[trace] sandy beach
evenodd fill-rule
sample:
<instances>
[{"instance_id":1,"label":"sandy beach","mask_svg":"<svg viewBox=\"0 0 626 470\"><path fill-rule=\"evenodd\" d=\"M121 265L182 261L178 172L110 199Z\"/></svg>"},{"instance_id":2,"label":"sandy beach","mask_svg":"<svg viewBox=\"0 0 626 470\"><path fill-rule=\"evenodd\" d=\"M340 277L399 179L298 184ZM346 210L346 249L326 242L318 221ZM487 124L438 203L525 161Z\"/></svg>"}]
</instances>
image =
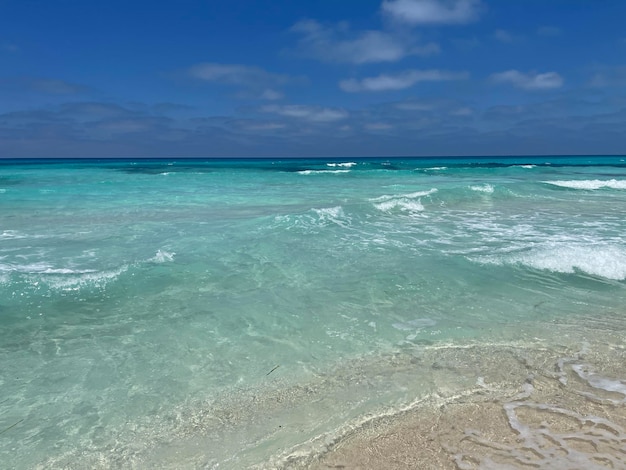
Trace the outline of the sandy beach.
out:
<instances>
[{"instance_id":1,"label":"sandy beach","mask_svg":"<svg viewBox=\"0 0 626 470\"><path fill-rule=\"evenodd\" d=\"M591 355L587 349L566 357L556 357L552 351L502 351L500 370L491 370L494 375L477 379L477 388L447 396L443 393L428 397L407 411L395 415L372 419L330 445L318 455L286 462L283 468L332 469L524 469L529 468L572 469L626 469L626 383L614 377L625 377L626 351L613 345ZM477 348L455 353L448 351L438 355L439 367L453 367L462 373L474 367L483 350Z\"/></svg>"}]
</instances>

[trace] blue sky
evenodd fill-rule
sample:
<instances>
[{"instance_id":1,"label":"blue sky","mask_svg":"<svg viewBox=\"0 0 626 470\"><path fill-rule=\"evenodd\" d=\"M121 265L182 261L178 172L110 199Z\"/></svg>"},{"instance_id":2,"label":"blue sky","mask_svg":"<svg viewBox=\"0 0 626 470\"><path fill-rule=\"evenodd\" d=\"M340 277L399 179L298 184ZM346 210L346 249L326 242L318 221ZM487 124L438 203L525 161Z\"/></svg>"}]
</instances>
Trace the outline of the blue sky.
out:
<instances>
[{"instance_id":1,"label":"blue sky","mask_svg":"<svg viewBox=\"0 0 626 470\"><path fill-rule=\"evenodd\" d=\"M218 0L142 1L38 0L3 0L0 4L0 157L279 156L392 156L578 154L626 154L626 2L622 0Z\"/></svg>"}]
</instances>

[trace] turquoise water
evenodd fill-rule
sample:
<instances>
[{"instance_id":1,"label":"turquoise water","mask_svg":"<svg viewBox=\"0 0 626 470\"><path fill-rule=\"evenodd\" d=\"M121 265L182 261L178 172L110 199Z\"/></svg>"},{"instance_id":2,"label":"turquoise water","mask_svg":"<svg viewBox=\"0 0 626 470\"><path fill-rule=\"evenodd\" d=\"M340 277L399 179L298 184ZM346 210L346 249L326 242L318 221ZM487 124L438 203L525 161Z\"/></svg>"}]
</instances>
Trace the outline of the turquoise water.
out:
<instances>
[{"instance_id":1,"label":"turquoise water","mask_svg":"<svg viewBox=\"0 0 626 470\"><path fill-rule=\"evenodd\" d=\"M259 462L385 406L400 407L436 387L393 363L399 353L446 344L506 344L512 341L558 337L560 325L586 334L623 331L626 307L626 157L522 157L457 159L208 160L96 160L0 161L0 458L6 468L177 468L239 468Z\"/></svg>"}]
</instances>

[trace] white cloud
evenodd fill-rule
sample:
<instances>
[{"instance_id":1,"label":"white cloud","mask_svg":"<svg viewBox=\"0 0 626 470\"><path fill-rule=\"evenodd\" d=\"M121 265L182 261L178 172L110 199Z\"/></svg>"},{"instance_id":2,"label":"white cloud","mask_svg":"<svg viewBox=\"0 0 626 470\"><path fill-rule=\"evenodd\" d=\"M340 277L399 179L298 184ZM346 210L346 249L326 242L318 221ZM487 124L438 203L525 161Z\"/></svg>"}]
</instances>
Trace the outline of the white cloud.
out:
<instances>
[{"instance_id":1,"label":"white cloud","mask_svg":"<svg viewBox=\"0 0 626 470\"><path fill-rule=\"evenodd\" d=\"M298 43L298 49L304 54L328 62L352 63L359 64L381 62L394 62L410 55L430 56L437 53L441 50L436 43L429 43L421 45L416 44L413 38L405 36L400 37L383 31L371 30L359 32L352 32L347 23L343 22L333 26L325 26L314 20L304 20L297 23L290 30L303 36Z\"/></svg>"},{"instance_id":2,"label":"white cloud","mask_svg":"<svg viewBox=\"0 0 626 470\"><path fill-rule=\"evenodd\" d=\"M411 24L460 24L475 21L478 17L482 6L480 0L384 0L382 4L382 10L396 20Z\"/></svg>"},{"instance_id":3,"label":"white cloud","mask_svg":"<svg viewBox=\"0 0 626 470\"><path fill-rule=\"evenodd\" d=\"M199 63L186 70L188 76L194 79L210 83L215 83L239 88L238 92L234 95L237 99L274 101L284 98L284 94L280 89L280 87L290 84L307 82L304 77L297 77L281 74L272 73L258 67L239 64Z\"/></svg>"},{"instance_id":4,"label":"white cloud","mask_svg":"<svg viewBox=\"0 0 626 470\"><path fill-rule=\"evenodd\" d=\"M99 102L73 102L63 104L58 115L66 116L70 116L76 119L79 119L84 122L108 119L116 119L131 118L136 115L132 110L115 104Z\"/></svg>"},{"instance_id":5,"label":"white cloud","mask_svg":"<svg viewBox=\"0 0 626 470\"><path fill-rule=\"evenodd\" d=\"M260 108L262 112L277 114L287 117L301 119L316 122L331 122L344 119L348 117L349 113L343 109L303 105L268 105Z\"/></svg>"},{"instance_id":6,"label":"white cloud","mask_svg":"<svg viewBox=\"0 0 626 470\"><path fill-rule=\"evenodd\" d=\"M367 91L371 92L395 90L399 90L408 88L419 82L426 81L442 81L467 79L470 75L466 72L450 72L438 70L409 70L399 74L393 75L382 74L376 77L371 77L360 80L352 79L343 80L338 84L342 90L348 92L362 92Z\"/></svg>"},{"instance_id":7,"label":"white cloud","mask_svg":"<svg viewBox=\"0 0 626 470\"><path fill-rule=\"evenodd\" d=\"M564 80L558 73L554 72L540 73L542 74L534 73L525 74L516 70L509 70L504 72L498 73L491 75L491 80L497 83L509 83L518 88L529 90L543 90L560 88L563 84Z\"/></svg>"},{"instance_id":8,"label":"white cloud","mask_svg":"<svg viewBox=\"0 0 626 470\"><path fill-rule=\"evenodd\" d=\"M254 87L256 86L251 84L243 87L243 89L234 95L237 99L248 100L275 101L283 99L285 95L281 92L271 88L261 89L262 84L259 84L259 87Z\"/></svg>"},{"instance_id":9,"label":"white cloud","mask_svg":"<svg viewBox=\"0 0 626 470\"><path fill-rule=\"evenodd\" d=\"M289 77L285 75L274 74L257 67L235 64L202 63L192 66L189 70L189 75L194 78L210 82L214 82L234 85L255 86L260 86L260 84L284 84L289 81Z\"/></svg>"}]
</instances>

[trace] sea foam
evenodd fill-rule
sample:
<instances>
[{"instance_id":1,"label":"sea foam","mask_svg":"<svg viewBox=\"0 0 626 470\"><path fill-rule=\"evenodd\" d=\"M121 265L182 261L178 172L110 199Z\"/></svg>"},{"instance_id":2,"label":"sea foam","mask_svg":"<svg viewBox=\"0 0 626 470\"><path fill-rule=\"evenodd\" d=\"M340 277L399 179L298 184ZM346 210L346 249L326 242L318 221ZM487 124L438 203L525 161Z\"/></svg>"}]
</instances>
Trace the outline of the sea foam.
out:
<instances>
[{"instance_id":1,"label":"sea foam","mask_svg":"<svg viewBox=\"0 0 626 470\"><path fill-rule=\"evenodd\" d=\"M348 173L351 171L348 169L342 169L338 170L302 170L297 172L298 174L305 175L326 174L337 174Z\"/></svg>"},{"instance_id":2,"label":"sea foam","mask_svg":"<svg viewBox=\"0 0 626 470\"><path fill-rule=\"evenodd\" d=\"M307 232L331 225L337 225L343 227L350 225L351 221L341 206L323 208L313 208L303 214L291 215L282 215L274 217L274 222L282 227L286 226L287 230L295 229Z\"/></svg>"},{"instance_id":3,"label":"sea foam","mask_svg":"<svg viewBox=\"0 0 626 470\"><path fill-rule=\"evenodd\" d=\"M618 180L614 179L608 180L600 180L597 179L593 180L567 180L545 181L543 182L555 186L573 189L594 190L605 188L616 189L626 189L626 180Z\"/></svg>"},{"instance_id":4,"label":"sea foam","mask_svg":"<svg viewBox=\"0 0 626 470\"><path fill-rule=\"evenodd\" d=\"M357 165L357 163L355 162L345 162L343 163L327 163L326 165L329 167L342 167L349 168Z\"/></svg>"},{"instance_id":5,"label":"sea foam","mask_svg":"<svg viewBox=\"0 0 626 470\"><path fill-rule=\"evenodd\" d=\"M84 288L96 288L101 289L111 282L115 280L129 268L126 265L117 269L102 271L91 271L78 273L78 272L67 275L45 277L39 279L54 289L72 291Z\"/></svg>"},{"instance_id":6,"label":"sea foam","mask_svg":"<svg viewBox=\"0 0 626 470\"><path fill-rule=\"evenodd\" d=\"M578 272L613 280L626 280L626 248L613 245L601 245L593 246L571 243L569 244L551 244L532 249L528 251L502 256L485 256L477 258L478 261L489 264L521 264L535 269L572 274Z\"/></svg>"},{"instance_id":7,"label":"sea foam","mask_svg":"<svg viewBox=\"0 0 626 470\"><path fill-rule=\"evenodd\" d=\"M36 262L38 263L22 264L24 265L16 264L0 264L0 272L11 272L23 274L82 274L94 272L96 270L81 270L66 268L56 268L49 264L44 262Z\"/></svg>"},{"instance_id":8,"label":"sea foam","mask_svg":"<svg viewBox=\"0 0 626 470\"><path fill-rule=\"evenodd\" d=\"M170 262L174 260L175 253L159 249L156 253L154 257L149 260L153 262L155 263L159 263Z\"/></svg>"},{"instance_id":9,"label":"sea foam","mask_svg":"<svg viewBox=\"0 0 626 470\"><path fill-rule=\"evenodd\" d=\"M388 212L396 209L407 212L420 212L424 210L424 206L421 202L421 197L429 196L437 192L437 188L433 188L426 191L420 191L412 193L396 195L385 195L375 198L369 200L374 203L375 208L383 212Z\"/></svg>"},{"instance_id":10,"label":"sea foam","mask_svg":"<svg viewBox=\"0 0 626 470\"><path fill-rule=\"evenodd\" d=\"M63 267L56 267L44 262L38 262L27 264L0 264L0 276L2 276L2 284L8 284L20 279L24 282L33 286L39 286L44 285L55 290L77 290L84 287L92 287L101 288L110 282L114 280L121 274L127 270L129 266L123 266L119 268L99 271L95 269L83 269Z\"/></svg>"},{"instance_id":11,"label":"sea foam","mask_svg":"<svg viewBox=\"0 0 626 470\"><path fill-rule=\"evenodd\" d=\"M350 220L346 215L343 208L341 206L337 206L333 207L325 208L315 209L317 208L311 209L316 216L315 225L320 225L335 224L341 226L345 226L349 224Z\"/></svg>"},{"instance_id":12,"label":"sea foam","mask_svg":"<svg viewBox=\"0 0 626 470\"><path fill-rule=\"evenodd\" d=\"M574 364L571 369L582 379L595 389L606 392L609 394L618 394L622 396L622 399L617 399L602 397L595 394L587 394L599 401L607 401L613 404L618 405L626 403L626 383L622 380L615 379L603 376L596 372L586 364Z\"/></svg>"},{"instance_id":13,"label":"sea foam","mask_svg":"<svg viewBox=\"0 0 626 470\"><path fill-rule=\"evenodd\" d=\"M494 186L490 184L485 184L483 185L476 185L470 186L470 189L474 191L481 192L489 194L492 194L494 191Z\"/></svg>"},{"instance_id":14,"label":"sea foam","mask_svg":"<svg viewBox=\"0 0 626 470\"><path fill-rule=\"evenodd\" d=\"M13 230L5 230L0 233L0 240L7 239L15 239L28 238L28 236L17 231Z\"/></svg>"}]
</instances>

